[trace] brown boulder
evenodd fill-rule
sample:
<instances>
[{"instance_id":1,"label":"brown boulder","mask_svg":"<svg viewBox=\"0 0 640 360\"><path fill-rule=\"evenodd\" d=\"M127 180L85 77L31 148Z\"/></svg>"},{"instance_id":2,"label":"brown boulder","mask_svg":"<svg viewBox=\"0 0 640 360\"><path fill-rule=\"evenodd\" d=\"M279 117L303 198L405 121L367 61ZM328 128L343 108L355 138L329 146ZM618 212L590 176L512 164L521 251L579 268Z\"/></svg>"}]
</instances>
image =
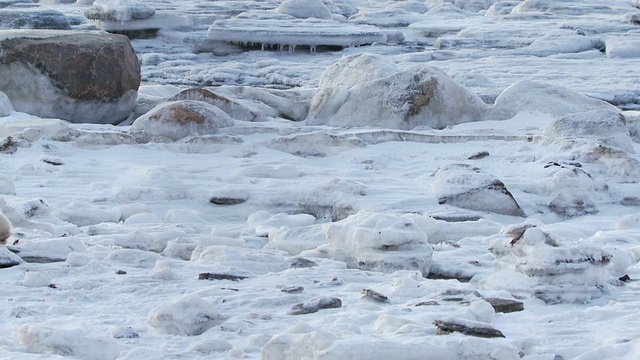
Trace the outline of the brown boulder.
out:
<instances>
[{"instance_id":1,"label":"brown boulder","mask_svg":"<svg viewBox=\"0 0 640 360\"><path fill-rule=\"evenodd\" d=\"M141 75L137 57L127 37L121 35L67 31L29 30L31 31L0 31L0 90L6 93L17 110L43 117L54 117L76 122L103 123L116 123L126 118L135 106Z\"/></svg>"}]
</instances>

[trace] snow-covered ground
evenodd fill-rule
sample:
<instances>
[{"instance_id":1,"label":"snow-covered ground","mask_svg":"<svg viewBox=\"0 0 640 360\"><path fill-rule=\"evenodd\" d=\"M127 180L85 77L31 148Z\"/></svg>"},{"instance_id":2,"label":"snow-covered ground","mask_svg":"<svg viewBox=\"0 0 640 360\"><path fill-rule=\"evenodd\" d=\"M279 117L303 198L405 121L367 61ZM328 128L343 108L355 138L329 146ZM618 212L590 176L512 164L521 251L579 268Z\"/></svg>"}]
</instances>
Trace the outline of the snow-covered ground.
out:
<instances>
[{"instance_id":1,"label":"snow-covered ground","mask_svg":"<svg viewBox=\"0 0 640 360\"><path fill-rule=\"evenodd\" d=\"M141 63L143 81L135 114L122 125L73 124L16 112L0 92L0 212L13 224L6 247L0 246L0 296L0 358L5 359L313 359L640 359L640 134L640 34L638 1L351 0L177 1L95 1L119 20L112 23L89 22L83 15L92 3L49 0L22 9L54 9L67 15L74 29L127 27L159 29L156 37L132 39ZM207 98L211 101L195 109L219 118L194 129L163 122L148 125L154 115L166 120L172 105ZM418 90L435 95L425 101L411 91L424 79L434 87ZM421 111L430 111L432 122L420 122ZM179 93L196 86L212 92ZM0 216L0 240L8 223ZM138 10L146 17L127 24Z\"/></svg>"}]
</instances>

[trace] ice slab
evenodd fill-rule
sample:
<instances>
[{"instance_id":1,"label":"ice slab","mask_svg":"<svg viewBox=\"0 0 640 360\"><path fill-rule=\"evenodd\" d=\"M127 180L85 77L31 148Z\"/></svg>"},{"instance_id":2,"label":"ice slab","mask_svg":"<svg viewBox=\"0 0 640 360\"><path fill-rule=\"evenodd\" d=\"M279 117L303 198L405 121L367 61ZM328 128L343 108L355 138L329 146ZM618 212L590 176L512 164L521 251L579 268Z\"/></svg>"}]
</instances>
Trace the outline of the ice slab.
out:
<instances>
[{"instance_id":1,"label":"ice slab","mask_svg":"<svg viewBox=\"0 0 640 360\"><path fill-rule=\"evenodd\" d=\"M207 36L209 40L237 43L249 45L254 44L260 45L263 50L267 47L275 46L282 51L286 46L290 50L294 50L298 46L307 46L313 51L319 46L334 46L343 48L385 42L387 37L374 26L356 25L312 18L306 19L300 19L284 14L279 14L267 11L250 11L231 19L215 21L208 31Z\"/></svg>"}]
</instances>

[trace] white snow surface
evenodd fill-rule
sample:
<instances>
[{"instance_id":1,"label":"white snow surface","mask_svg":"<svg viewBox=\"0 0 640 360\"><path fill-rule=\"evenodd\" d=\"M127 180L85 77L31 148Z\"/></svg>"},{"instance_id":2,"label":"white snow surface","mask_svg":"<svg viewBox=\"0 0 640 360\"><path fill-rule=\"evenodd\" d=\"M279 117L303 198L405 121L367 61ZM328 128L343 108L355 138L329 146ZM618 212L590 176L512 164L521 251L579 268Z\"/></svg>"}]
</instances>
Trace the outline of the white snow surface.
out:
<instances>
[{"instance_id":1,"label":"white snow surface","mask_svg":"<svg viewBox=\"0 0 640 360\"><path fill-rule=\"evenodd\" d=\"M83 109L89 123L74 123L27 114L30 109L53 106L47 99L26 105L0 95L0 239L7 243L0 246L0 359L375 359L636 359L640 358L640 80L639 26L632 21L640 6L637 0L396 1L334 0L194 1L119 0L97 2L128 19L136 8L156 9L153 24L161 27L156 37L131 40L140 58L143 79L135 111L120 125L104 125L118 110ZM428 68L459 95L436 97L440 117L433 121L405 123L398 114L419 113L414 100L427 111L430 88L420 81ZM0 0L0 7L59 10L71 19L73 29L92 31L97 28L82 15L94 2L42 1L34 4ZM461 333L436 335L435 319L500 330L505 338L483 338ZM518 216L503 215L494 210L507 189L519 207ZM505 313L492 309L493 298L523 302L525 311ZM463 202L439 204L439 196L472 193ZM177 102L195 105L197 114L180 110L168 109ZM325 94L322 123L314 123L321 94ZM320 307L306 314L292 315L300 306ZM456 117L469 102L475 110ZM391 99L399 103L392 109L381 102ZM194 86L208 90L182 92ZM24 84L25 92L39 84Z\"/></svg>"}]
</instances>

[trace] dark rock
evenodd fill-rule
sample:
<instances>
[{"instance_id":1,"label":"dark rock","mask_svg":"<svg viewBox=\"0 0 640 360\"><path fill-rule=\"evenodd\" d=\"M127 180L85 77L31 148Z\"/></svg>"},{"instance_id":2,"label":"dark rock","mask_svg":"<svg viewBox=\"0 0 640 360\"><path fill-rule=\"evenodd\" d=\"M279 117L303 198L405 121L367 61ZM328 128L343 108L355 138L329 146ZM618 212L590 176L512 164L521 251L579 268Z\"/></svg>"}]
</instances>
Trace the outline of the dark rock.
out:
<instances>
[{"instance_id":1,"label":"dark rock","mask_svg":"<svg viewBox=\"0 0 640 360\"><path fill-rule=\"evenodd\" d=\"M415 304L416 307L425 306L435 306L440 304L436 301L431 300L429 301L421 301Z\"/></svg>"},{"instance_id":2,"label":"dark rock","mask_svg":"<svg viewBox=\"0 0 640 360\"><path fill-rule=\"evenodd\" d=\"M18 145L13 139L10 135L4 139L5 140L0 141L0 153L12 154L13 153L18 150L17 149Z\"/></svg>"},{"instance_id":3,"label":"dark rock","mask_svg":"<svg viewBox=\"0 0 640 360\"><path fill-rule=\"evenodd\" d=\"M435 320L434 323L436 326L436 334L441 335L448 334L452 332L459 332L466 335L487 338L505 337L501 331L481 323L466 320L450 319L448 320Z\"/></svg>"},{"instance_id":4,"label":"dark rock","mask_svg":"<svg viewBox=\"0 0 640 360\"><path fill-rule=\"evenodd\" d=\"M303 258L297 257L290 260L291 266L291 268L305 268L316 267L317 263L313 261Z\"/></svg>"},{"instance_id":5,"label":"dark rock","mask_svg":"<svg viewBox=\"0 0 640 360\"><path fill-rule=\"evenodd\" d=\"M477 160L482 159L490 155L488 151L479 151L481 152L474 153L467 157L468 160Z\"/></svg>"},{"instance_id":6,"label":"dark rock","mask_svg":"<svg viewBox=\"0 0 640 360\"><path fill-rule=\"evenodd\" d=\"M248 278L245 276L234 275L228 274L224 274L204 273L200 273L198 279L201 280L226 280L237 281L242 280Z\"/></svg>"},{"instance_id":7,"label":"dark rock","mask_svg":"<svg viewBox=\"0 0 640 360\"><path fill-rule=\"evenodd\" d=\"M127 274L127 272L123 270L117 270L115 273L118 275L123 275Z\"/></svg>"},{"instance_id":8,"label":"dark rock","mask_svg":"<svg viewBox=\"0 0 640 360\"><path fill-rule=\"evenodd\" d=\"M628 274L625 274L625 275L619 278L618 280L624 282L632 281L631 280L631 279Z\"/></svg>"},{"instance_id":9,"label":"dark rock","mask_svg":"<svg viewBox=\"0 0 640 360\"><path fill-rule=\"evenodd\" d=\"M281 292L283 292L291 294L296 294L301 293L304 291L304 287L300 286L289 286L281 289Z\"/></svg>"},{"instance_id":10,"label":"dark rock","mask_svg":"<svg viewBox=\"0 0 640 360\"><path fill-rule=\"evenodd\" d=\"M73 31L37 30L0 31L0 90L8 96L15 109L42 117L50 117L64 119L73 122L108 123L116 123L128 117L135 105L141 77L138 59L127 37L119 35Z\"/></svg>"},{"instance_id":11,"label":"dark rock","mask_svg":"<svg viewBox=\"0 0 640 360\"><path fill-rule=\"evenodd\" d=\"M621 200L620 204L626 206L640 206L640 197L630 196L626 197L625 197Z\"/></svg>"},{"instance_id":12,"label":"dark rock","mask_svg":"<svg viewBox=\"0 0 640 360\"><path fill-rule=\"evenodd\" d=\"M0 11L0 29L39 29L62 30L70 30L71 28L70 23L66 16L60 12L52 10L30 10L28 11L20 9L4 9Z\"/></svg>"},{"instance_id":13,"label":"dark rock","mask_svg":"<svg viewBox=\"0 0 640 360\"><path fill-rule=\"evenodd\" d=\"M516 300L505 299L495 298L486 298L485 300L494 308L495 312L506 313L515 312L524 310L524 303Z\"/></svg>"},{"instance_id":14,"label":"dark rock","mask_svg":"<svg viewBox=\"0 0 640 360\"><path fill-rule=\"evenodd\" d=\"M342 306L342 301L338 298L333 298L322 297L318 298L311 299L303 303L296 304L289 310L288 314L293 315L300 315L305 314L314 313L322 309L339 308Z\"/></svg>"},{"instance_id":15,"label":"dark rock","mask_svg":"<svg viewBox=\"0 0 640 360\"><path fill-rule=\"evenodd\" d=\"M380 293L370 289L364 289L360 291L363 296L363 298L367 298L373 300L377 302L387 303L389 301L388 297Z\"/></svg>"},{"instance_id":16,"label":"dark rock","mask_svg":"<svg viewBox=\"0 0 640 360\"><path fill-rule=\"evenodd\" d=\"M218 197L214 196L209 199L209 202L216 205L236 205L244 203L248 199L244 198L224 197Z\"/></svg>"}]
</instances>

